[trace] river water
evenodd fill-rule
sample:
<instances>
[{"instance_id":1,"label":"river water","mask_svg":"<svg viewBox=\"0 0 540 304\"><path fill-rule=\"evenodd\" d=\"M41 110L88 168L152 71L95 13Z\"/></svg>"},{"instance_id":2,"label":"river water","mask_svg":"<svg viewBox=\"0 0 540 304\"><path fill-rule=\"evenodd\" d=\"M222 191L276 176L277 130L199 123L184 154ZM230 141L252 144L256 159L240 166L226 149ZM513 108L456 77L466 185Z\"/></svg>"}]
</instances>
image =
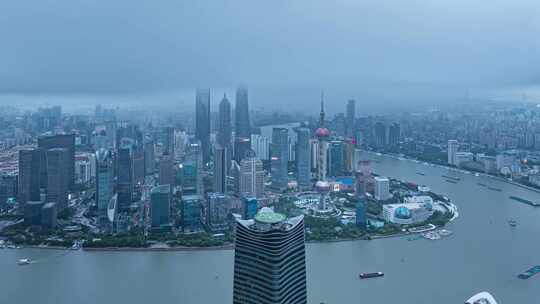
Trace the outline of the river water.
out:
<instances>
[{"instance_id":1,"label":"river water","mask_svg":"<svg viewBox=\"0 0 540 304\"><path fill-rule=\"evenodd\" d=\"M462 179L456 184L449 183L440 175L447 174L449 170L383 156L365 155L377 160L373 167L375 173L428 185L436 192L446 194L458 206L460 217L448 226L455 233L448 238L438 241L419 240L415 241L400 238L307 245L308 303L377 303L446 304L463 303L466 298L482 290L490 291L500 303L540 303L540 276L525 280L516 279L516 274L535 264L540 264L540 209L509 200L511 194L540 202L540 194L488 178L451 172ZM231 250L190 252L71 252L65 255L60 251L31 249L13 250L0 250L0 303L34 304L39 303L71 304L118 303L142 304L153 303L232 303L233 254ZM384 278L358 280L358 272L382 271L386 274ZM28 266L16 266L18 258L34 258L39 262ZM502 193L478 186L478 182L501 188ZM508 219L518 220L518 226L513 228L508 225ZM426 176L415 174L422 171Z\"/></svg>"}]
</instances>

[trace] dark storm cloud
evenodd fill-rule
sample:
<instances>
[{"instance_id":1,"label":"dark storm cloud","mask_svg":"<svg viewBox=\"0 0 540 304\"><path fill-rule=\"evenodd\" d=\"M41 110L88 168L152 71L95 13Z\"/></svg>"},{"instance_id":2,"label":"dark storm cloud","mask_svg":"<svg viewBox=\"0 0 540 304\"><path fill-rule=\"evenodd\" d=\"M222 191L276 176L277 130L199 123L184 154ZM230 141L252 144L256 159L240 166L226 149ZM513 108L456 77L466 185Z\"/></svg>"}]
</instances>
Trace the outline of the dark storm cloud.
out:
<instances>
[{"instance_id":1,"label":"dark storm cloud","mask_svg":"<svg viewBox=\"0 0 540 304\"><path fill-rule=\"evenodd\" d=\"M337 0L331 1L313 0L237 1L215 0L174 1L100 0L4 0L0 4L0 92L77 92L96 93L153 91L202 86L230 87L239 83L269 87L325 87L332 86L355 87L416 85L425 86L489 86L531 84L538 80L539 59L540 5L537 1L411 0Z\"/></svg>"}]
</instances>

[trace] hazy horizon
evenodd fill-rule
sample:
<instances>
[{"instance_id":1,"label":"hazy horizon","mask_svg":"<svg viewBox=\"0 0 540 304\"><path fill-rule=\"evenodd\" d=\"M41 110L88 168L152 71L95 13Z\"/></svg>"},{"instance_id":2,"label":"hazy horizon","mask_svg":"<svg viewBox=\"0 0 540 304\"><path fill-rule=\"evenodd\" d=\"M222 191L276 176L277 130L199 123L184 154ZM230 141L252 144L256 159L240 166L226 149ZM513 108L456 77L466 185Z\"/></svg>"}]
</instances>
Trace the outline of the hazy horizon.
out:
<instances>
[{"instance_id":1,"label":"hazy horizon","mask_svg":"<svg viewBox=\"0 0 540 304\"><path fill-rule=\"evenodd\" d=\"M484 98L499 98L482 92L537 85L540 63L537 59L540 4L527 0L508 3L504 1L474 2L461 0L432 2L421 0L404 3L396 0L382 1L274 1L270 3L247 1L208 1L184 2L165 0L159 6L141 1L92 2L88 1L45 0L31 3L25 0L4 2L0 26L4 48L0 48L0 94L23 95L33 102L41 96L92 96L103 99L104 105L111 96L157 96L196 87L231 88L243 83L250 88L252 106L266 108L290 106L302 109L313 100L318 101L319 89L324 89L330 103L343 104L351 97L367 108L376 107L382 102L398 106L446 103L462 99L469 93ZM171 98L162 99L166 103L175 104L184 95L173 93ZM518 92L512 98L520 101ZM215 89L222 92L232 89Z\"/></svg>"}]
</instances>

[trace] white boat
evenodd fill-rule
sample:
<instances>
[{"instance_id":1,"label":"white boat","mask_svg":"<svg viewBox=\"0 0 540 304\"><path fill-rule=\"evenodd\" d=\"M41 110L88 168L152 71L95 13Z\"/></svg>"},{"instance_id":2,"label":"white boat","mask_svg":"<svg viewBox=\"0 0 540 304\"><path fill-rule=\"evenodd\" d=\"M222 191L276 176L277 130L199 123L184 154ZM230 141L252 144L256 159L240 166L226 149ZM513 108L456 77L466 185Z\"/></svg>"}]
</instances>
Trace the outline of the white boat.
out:
<instances>
[{"instance_id":1,"label":"white boat","mask_svg":"<svg viewBox=\"0 0 540 304\"><path fill-rule=\"evenodd\" d=\"M27 265L31 263L31 260L29 259L19 259L18 264L19 265Z\"/></svg>"},{"instance_id":2,"label":"white boat","mask_svg":"<svg viewBox=\"0 0 540 304\"><path fill-rule=\"evenodd\" d=\"M497 303L492 295L487 292L481 292L473 296L464 303L466 304L497 304Z\"/></svg>"},{"instance_id":3,"label":"white boat","mask_svg":"<svg viewBox=\"0 0 540 304\"><path fill-rule=\"evenodd\" d=\"M422 234L424 238L431 240L437 240L441 239L441 238L440 234L434 231L430 231Z\"/></svg>"},{"instance_id":4,"label":"white boat","mask_svg":"<svg viewBox=\"0 0 540 304\"><path fill-rule=\"evenodd\" d=\"M438 231L438 232L440 236L445 237L452 235L454 233L451 231L446 229L442 229Z\"/></svg>"}]
</instances>

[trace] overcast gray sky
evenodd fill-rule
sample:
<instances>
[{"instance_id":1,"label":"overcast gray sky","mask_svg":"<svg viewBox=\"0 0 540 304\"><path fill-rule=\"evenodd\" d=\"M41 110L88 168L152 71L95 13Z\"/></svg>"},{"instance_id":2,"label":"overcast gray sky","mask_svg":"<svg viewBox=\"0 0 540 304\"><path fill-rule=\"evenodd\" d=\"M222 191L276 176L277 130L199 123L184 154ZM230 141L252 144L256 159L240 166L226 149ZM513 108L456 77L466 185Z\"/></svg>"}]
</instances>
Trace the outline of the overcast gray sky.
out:
<instances>
[{"instance_id":1,"label":"overcast gray sky","mask_svg":"<svg viewBox=\"0 0 540 304\"><path fill-rule=\"evenodd\" d=\"M381 91L398 87L421 87L436 91L440 88L495 87L534 85L539 78L540 58L540 2L536 0L289 0L258 1L254 0L163 0L157 1L117 0L2 0L0 6L0 93L81 93L85 94L154 92L201 86L214 87L233 87L240 83L253 87L280 89L333 88L361 96L357 91ZM415 89L407 89L404 94L421 94Z\"/></svg>"}]
</instances>

